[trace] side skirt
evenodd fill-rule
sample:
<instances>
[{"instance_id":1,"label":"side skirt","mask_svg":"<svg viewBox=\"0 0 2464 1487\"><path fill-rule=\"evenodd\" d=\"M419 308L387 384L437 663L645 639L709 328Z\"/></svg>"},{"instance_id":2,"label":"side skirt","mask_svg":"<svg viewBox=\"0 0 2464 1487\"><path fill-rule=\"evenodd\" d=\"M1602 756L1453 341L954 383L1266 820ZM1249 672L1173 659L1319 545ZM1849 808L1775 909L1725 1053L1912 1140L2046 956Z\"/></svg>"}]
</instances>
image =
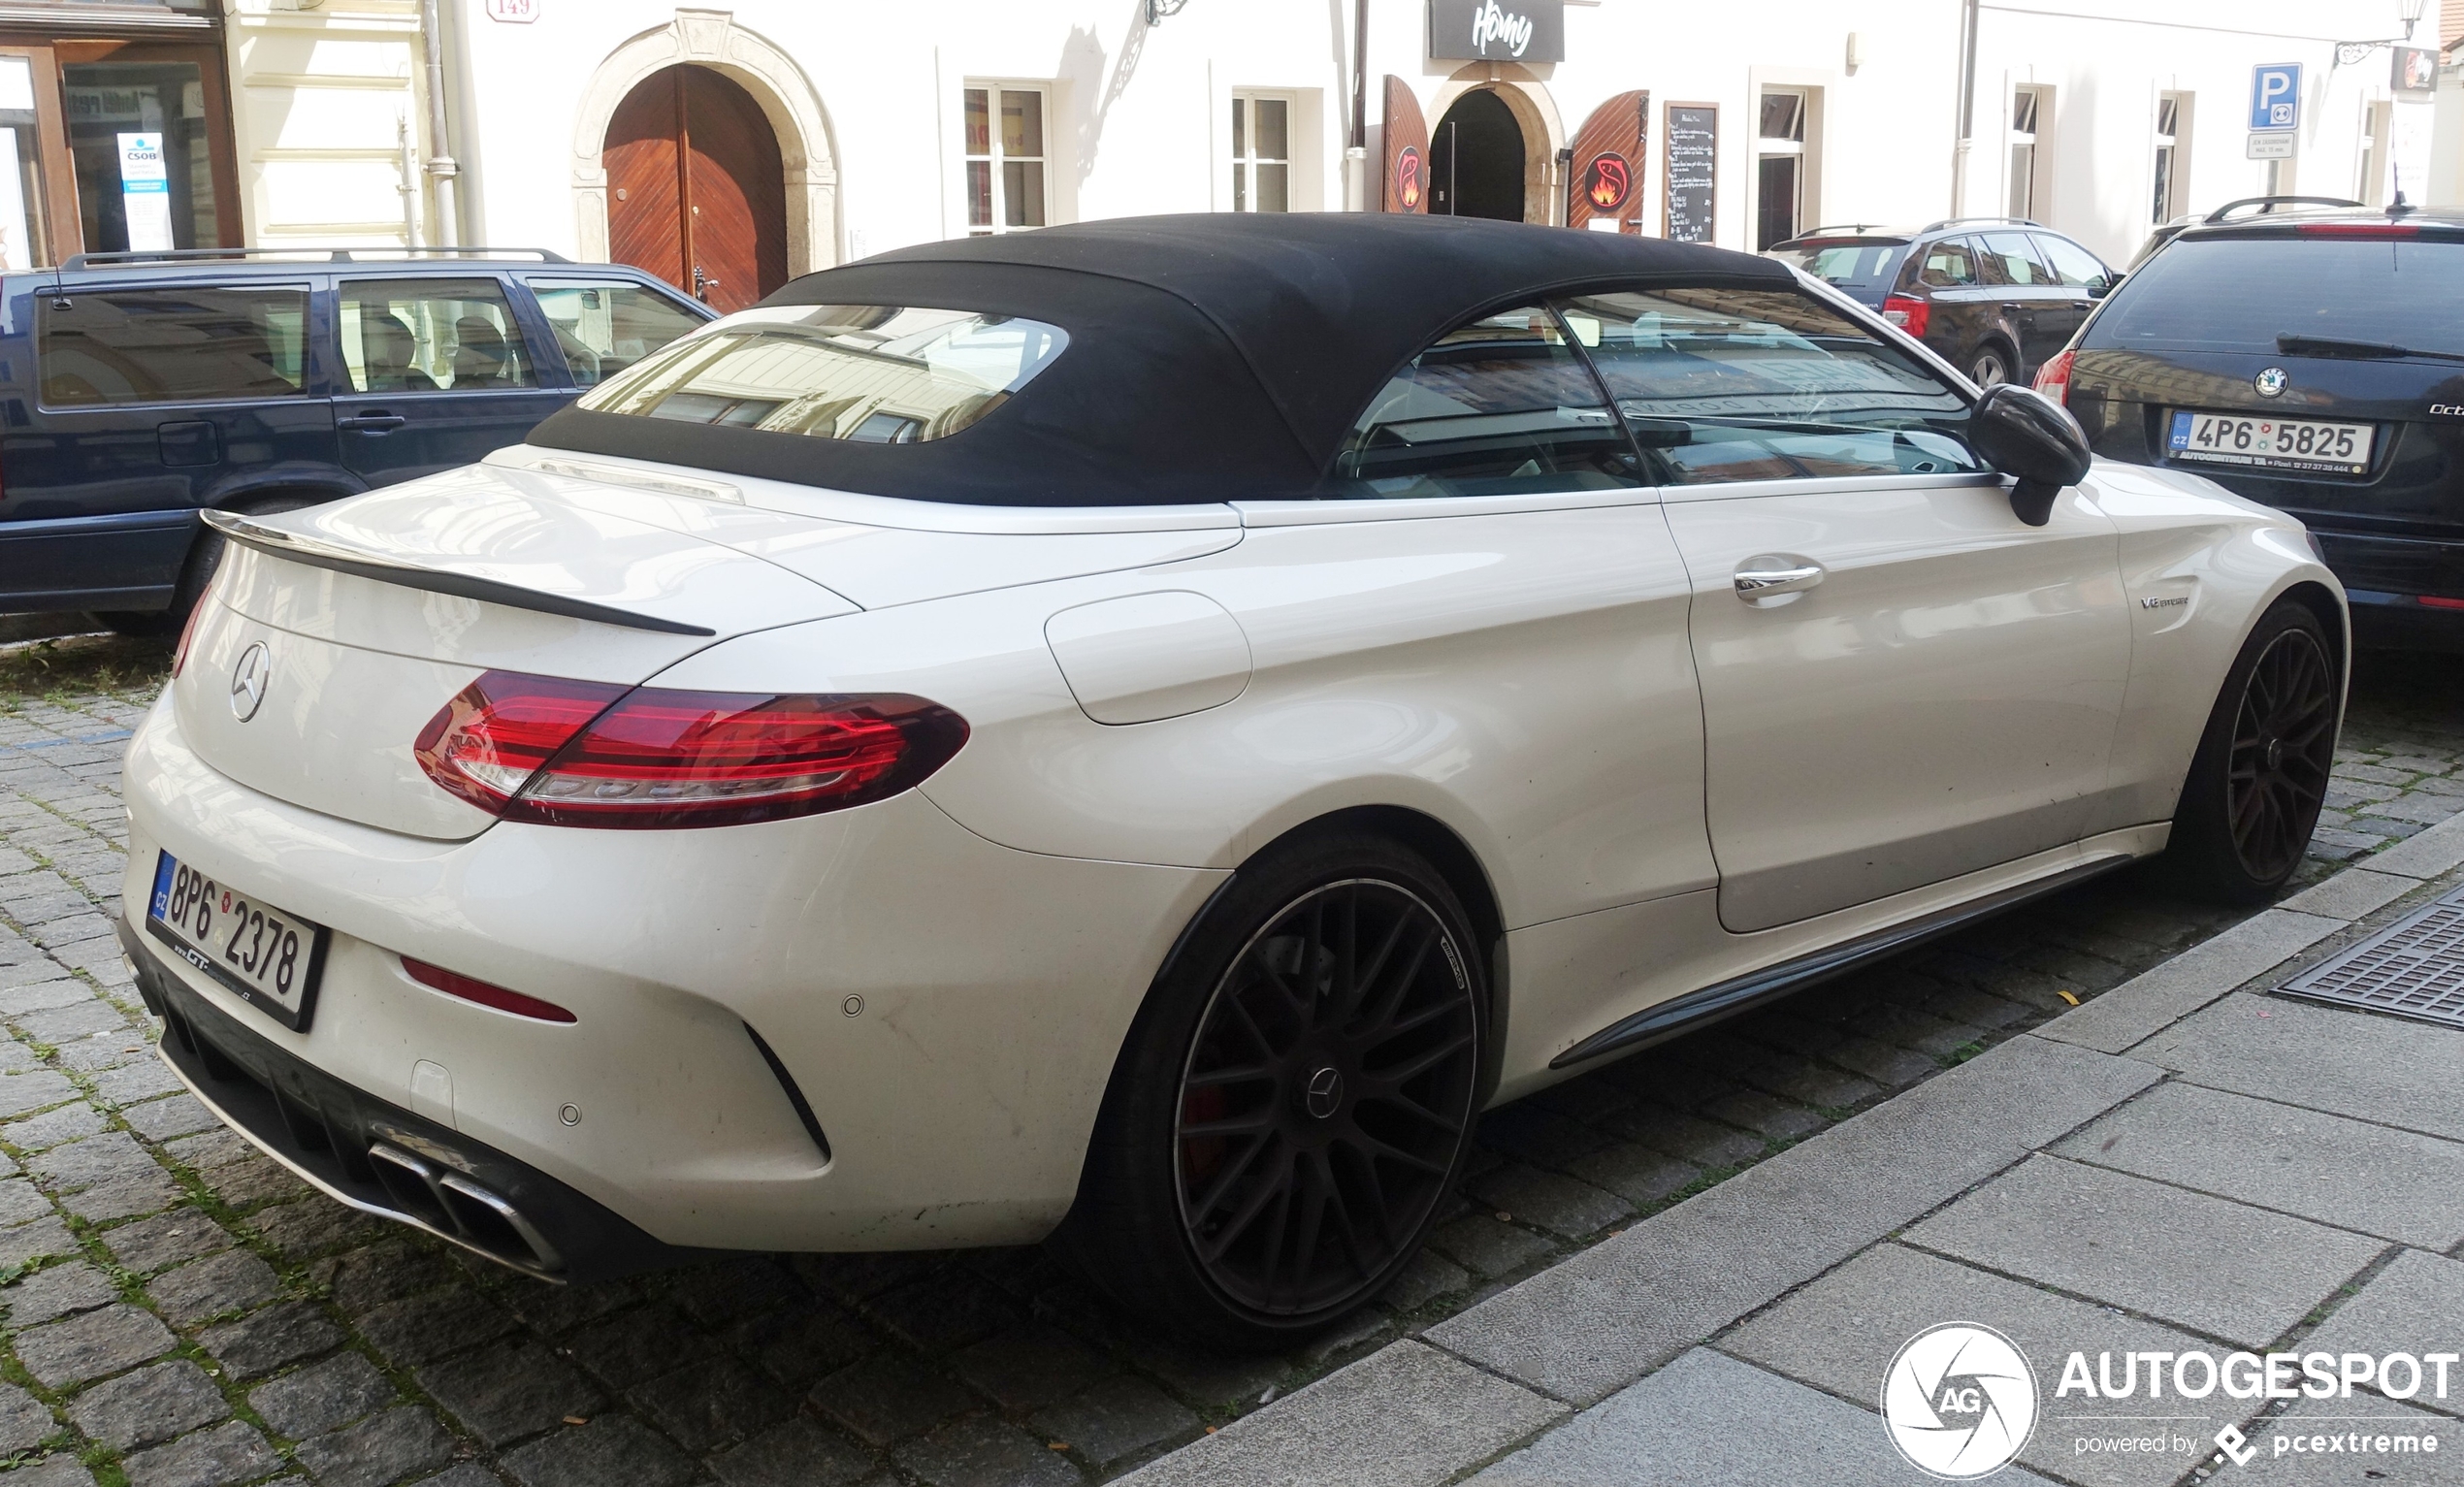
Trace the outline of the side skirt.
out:
<instances>
[{"instance_id":1,"label":"side skirt","mask_svg":"<svg viewBox=\"0 0 2464 1487\"><path fill-rule=\"evenodd\" d=\"M1614 1052L1630 1052L1852 971L1866 963L1944 936L1966 925L2140 860L2133 856L2118 855L2083 863L1698 989L1637 1012L1587 1037L1550 1060L1551 1070L1563 1069Z\"/></svg>"}]
</instances>

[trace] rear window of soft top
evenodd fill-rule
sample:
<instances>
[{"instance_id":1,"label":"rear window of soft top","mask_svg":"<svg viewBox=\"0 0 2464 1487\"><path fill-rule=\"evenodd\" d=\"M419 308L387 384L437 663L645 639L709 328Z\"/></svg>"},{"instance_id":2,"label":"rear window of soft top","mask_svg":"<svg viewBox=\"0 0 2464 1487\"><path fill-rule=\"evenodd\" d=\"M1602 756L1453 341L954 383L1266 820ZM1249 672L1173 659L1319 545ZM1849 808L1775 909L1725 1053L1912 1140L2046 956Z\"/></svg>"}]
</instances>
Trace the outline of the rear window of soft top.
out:
<instances>
[{"instance_id":1,"label":"rear window of soft top","mask_svg":"<svg viewBox=\"0 0 2464 1487\"><path fill-rule=\"evenodd\" d=\"M2180 238L2129 274L2091 324L2082 349L2279 354L2278 336L2297 336L2394 345L2451 354L2464 353L2464 298L2452 289L2464 268L2464 240L2437 238L2353 238L2273 234L2241 238Z\"/></svg>"},{"instance_id":2,"label":"rear window of soft top","mask_svg":"<svg viewBox=\"0 0 2464 1487\"><path fill-rule=\"evenodd\" d=\"M950 436L987 417L1065 351L1069 337L1057 326L1013 316L933 307L838 305L762 307L736 313L656 351L582 397L578 405L590 411L874 444L913 444Z\"/></svg>"}]
</instances>

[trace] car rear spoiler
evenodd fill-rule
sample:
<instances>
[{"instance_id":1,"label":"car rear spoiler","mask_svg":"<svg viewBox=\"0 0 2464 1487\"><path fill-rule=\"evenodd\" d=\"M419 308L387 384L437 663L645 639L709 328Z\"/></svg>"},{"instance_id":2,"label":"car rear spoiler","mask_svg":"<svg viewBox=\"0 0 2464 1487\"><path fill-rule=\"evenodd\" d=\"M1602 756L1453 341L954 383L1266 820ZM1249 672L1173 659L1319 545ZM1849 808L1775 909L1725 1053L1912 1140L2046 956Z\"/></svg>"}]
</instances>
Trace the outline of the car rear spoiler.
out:
<instances>
[{"instance_id":1,"label":"car rear spoiler","mask_svg":"<svg viewBox=\"0 0 2464 1487\"><path fill-rule=\"evenodd\" d=\"M209 509L200 512L205 524L227 540L286 561L408 588L455 596L522 609L657 632L704 637L716 635L715 630L480 576L431 567L259 524L243 515Z\"/></svg>"}]
</instances>

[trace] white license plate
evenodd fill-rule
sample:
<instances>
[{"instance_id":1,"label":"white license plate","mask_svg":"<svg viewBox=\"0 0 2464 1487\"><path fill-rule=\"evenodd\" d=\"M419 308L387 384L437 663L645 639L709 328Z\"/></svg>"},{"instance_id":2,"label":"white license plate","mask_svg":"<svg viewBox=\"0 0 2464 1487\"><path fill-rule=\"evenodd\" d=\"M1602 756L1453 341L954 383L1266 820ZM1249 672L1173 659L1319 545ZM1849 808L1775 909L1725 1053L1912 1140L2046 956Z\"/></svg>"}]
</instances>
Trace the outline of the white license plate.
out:
<instances>
[{"instance_id":1,"label":"white license plate","mask_svg":"<svg viewBox=\"0 0 2464 1487\"><path fill-rule=\"evenodd\" d=\"M2369 424L2333 423L2176 410L2172 415L2167 452L2176 460L2308 472L2358 475L2368 472L2375 429Z\"/></svg>"},{"instance_id":2,"label":"white license plate","mask_svg":"<svg viewBox=\"0 0 2464 1487\"><path fill-rule=\"evenodd\" d=\"M146 912L146 928L180 957L294 1030L306 1030L311 1014L326 945L326 929L210 878L161 851Z\"/></svg>"}]
</instances>

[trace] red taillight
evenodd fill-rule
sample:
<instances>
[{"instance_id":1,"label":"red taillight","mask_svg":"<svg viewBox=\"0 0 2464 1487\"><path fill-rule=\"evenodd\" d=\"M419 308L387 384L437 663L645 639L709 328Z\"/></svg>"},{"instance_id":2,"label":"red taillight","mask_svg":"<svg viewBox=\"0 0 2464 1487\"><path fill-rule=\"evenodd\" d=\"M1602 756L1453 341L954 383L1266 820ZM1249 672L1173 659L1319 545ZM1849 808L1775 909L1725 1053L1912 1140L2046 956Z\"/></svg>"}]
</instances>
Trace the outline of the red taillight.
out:
<instances>
[{"instance_id":1,"label":"red taillight","mask_svg":"<svg viewBox=\"0 0 2464 1487\"><path fill-rule=\"evenodd\" d=\"M2416 239L2421 235L2418 225L2401 223L2337 222L2302 224L2295 229L2298 234L2304 236L2366 239Z\"/></svg>"},{"instance_id":2,"label":"red taillight","mask_svg":"<svg viewBox=\"0 0 2464 1487\"><path fill-rule=\"evenodd\" d=\"M503 819L567 825L612 827L679 827L729 824L805 815L865 803L905 790L940 768L968 738L967 724L946 708L910 695L770 695L619 687L491 670L446 703L414 742L415 758L438 785Z\"/></svg>"},{"instance_id":3,"label":"red taillight","mask_svg":"<svg viewBox=\"0 0 2464 1487\"><path fill-rule=\"evenodd\" d=\"M2040 369L2033 381L2034 390L2059 404L2066 404L2067 393L2075 358L2073 351L2065 349L2051 359Z\"/></svg>"},{"instance_id":4,"label":"red taillight","mask_svg":"<svg viewBox=\"0 0 2464 1487\"><path fill-rule=\"evenodd\" d=\"M401 960L406 973L415 981L440 992L515 1015L551 1022L573 1023L577 1020L573 1013L558 1005L455 973L405 955Z\"/></svg>"},{"instance_id":5,"label":"red taillight","mask_svg":"<svg viewBox=\"0 0 2464 1487\"><path fill-rule=\"evenodd\" d=\"M1884 302L1882 312L1886 319L1904 330L1909 336L1921 339L1926 335L1929 324L1929 301L1899 295L1890 295Z\"/></svg>"},{"instance_id":6,"label":"red taillight","mask_svg":"<svg viewBox=\"0 0 2464 1487\"><path fill-rule=\"evenodd\" d=\"M2464 610L2464 598L2425 596L2418 596L2416 601L2423 606L2447 609Z\"/></svg>"}]
</instances>

